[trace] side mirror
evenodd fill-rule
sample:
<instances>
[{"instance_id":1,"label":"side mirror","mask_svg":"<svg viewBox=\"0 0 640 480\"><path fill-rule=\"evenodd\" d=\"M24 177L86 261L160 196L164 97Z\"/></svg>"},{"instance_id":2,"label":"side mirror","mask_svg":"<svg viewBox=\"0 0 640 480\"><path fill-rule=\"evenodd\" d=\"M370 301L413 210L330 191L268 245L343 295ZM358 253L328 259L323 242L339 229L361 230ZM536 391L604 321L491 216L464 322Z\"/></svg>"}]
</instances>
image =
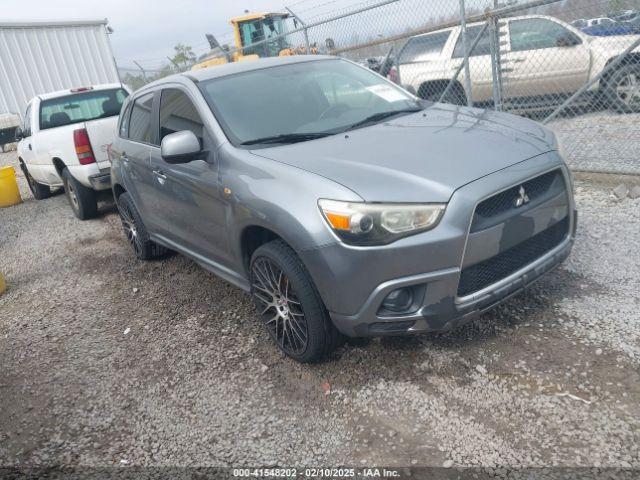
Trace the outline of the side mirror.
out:
<instances>
[{"instance_id":1,"label":"side mirror","mask_svg":"<svg viewBox=\"0 0 640 480\"><path fill-rule=\"evenodd\" d=\"M556 46L559 47L570 47L575 46L580 44L579 40L575 37L571 35L560 35L556 40Z\"/></svg>"},{"instance_id":2,"label":"side mirror","mask_svg":"<svg viewBox=\"0 0 640 480\"><path fill-rule=\"evenodd\" d=\"M187 163L196 159L202 152L200 142L194 133L189 130L184 130L167 135L162 139L161 146L161 155L164 161L171 164Z\"/></svg>"},{"instance_id":3,"label":"side mirror","mask_svg":"<svg viewBox=\"0 0 640 480\"><path fill-rule=\"evenodd\" d=\"M18 126L15 130L15 141L17 142L21 141L24 137L24 134L22 128Z\"/></svg>"}]
</instances>

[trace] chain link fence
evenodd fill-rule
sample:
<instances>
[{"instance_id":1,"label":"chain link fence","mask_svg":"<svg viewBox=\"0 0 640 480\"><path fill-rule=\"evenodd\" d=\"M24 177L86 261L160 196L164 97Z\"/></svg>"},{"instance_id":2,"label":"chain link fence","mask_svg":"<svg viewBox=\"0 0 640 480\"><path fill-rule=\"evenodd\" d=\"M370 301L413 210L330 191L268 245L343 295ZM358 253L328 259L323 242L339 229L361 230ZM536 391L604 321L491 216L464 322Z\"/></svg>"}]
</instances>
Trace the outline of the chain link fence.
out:
<instances>
[{"instance_id":1,"label":"chain link fence","mask_svg":"<svg viewBox=\"0 0 640 480\"><path fill-rule=\"evenodd\" d=\"M312 0L306 0L287 9L288 17L283 24L252 37L254 41L235 48L217 46L209 56L233 60L235 55L256 54L260 56L309 53L337 55L359 63L392 80L423 99L497 110L535 118L555 130L564 144L568 162L576 170L640 173L640 142L636 140L640 127L640 0L540 0L500 2L496 0L371 0L353 4L341 11L335 11L336 0L320 0L313 7Z\"/></svg>"}]
</instances>

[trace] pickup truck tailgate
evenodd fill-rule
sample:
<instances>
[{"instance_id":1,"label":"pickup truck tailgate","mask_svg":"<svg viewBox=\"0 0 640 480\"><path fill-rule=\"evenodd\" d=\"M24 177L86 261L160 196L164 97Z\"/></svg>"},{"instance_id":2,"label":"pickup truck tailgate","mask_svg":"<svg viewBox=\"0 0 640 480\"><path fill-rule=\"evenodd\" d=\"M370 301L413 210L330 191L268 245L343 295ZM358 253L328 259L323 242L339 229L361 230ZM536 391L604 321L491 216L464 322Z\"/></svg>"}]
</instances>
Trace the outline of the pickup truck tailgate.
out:
<instances>
[{"instance_id":1,"label":"pickup truck tailgate","mask_svg":"<svg viewBox=\"0 0 640 480\"><path fill-rule=\"evenodd\" d=\"M108 146L113 142L115 137L118 119L118 115L105 118L99 119L86 122L85 125L93 150L96 162L100 163L108 160L107 151Z\"/></svg>"}]
</instances>

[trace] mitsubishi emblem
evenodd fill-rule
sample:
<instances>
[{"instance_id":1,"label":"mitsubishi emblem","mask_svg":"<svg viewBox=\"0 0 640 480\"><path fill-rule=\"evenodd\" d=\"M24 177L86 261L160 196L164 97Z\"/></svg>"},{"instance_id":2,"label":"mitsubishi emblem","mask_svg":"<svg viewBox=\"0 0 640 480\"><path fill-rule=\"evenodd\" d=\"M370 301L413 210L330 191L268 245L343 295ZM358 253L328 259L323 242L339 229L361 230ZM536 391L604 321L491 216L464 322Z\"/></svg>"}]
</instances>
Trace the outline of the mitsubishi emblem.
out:
<instances>
[{"instance_id":1,"label":"mitsubishi emblem","mask_svg":"<svg viewBox=\"0 0 640 480\"><path fill-rule=\"evenodd\" d=\"M520 207L525 204L527 204L530 200L524 188L525 187L521 185L519 189L518 197L516 198L514 203L516 208Z\"/></svg>"}]
</instances>

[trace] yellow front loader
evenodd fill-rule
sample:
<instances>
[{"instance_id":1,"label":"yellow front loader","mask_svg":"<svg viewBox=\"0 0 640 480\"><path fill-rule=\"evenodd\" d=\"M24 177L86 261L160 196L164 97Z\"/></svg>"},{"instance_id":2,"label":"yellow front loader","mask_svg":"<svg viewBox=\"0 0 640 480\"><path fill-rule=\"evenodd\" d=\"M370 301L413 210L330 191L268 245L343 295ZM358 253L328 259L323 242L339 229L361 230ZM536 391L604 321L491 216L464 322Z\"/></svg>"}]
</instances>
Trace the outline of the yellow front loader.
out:
<instances>
[{"instance_id":1,"label":"yellow front loader","mask_svg":"<svg viewBox=\"0 0 640 480\"><path fill-rule=\"evenodd\" d=\"M317 53L316 47L310 48L310 52L303 46L292 48L283 36L287 33L286 20L290 15L286 13L256 13L252 14L248 14L230 19L234 34L234 47L231 52L228 46L220 46L213 35L208 34L207 38L211 47L211 52L209 56L193 66L192 71L233 62L252 60L260 58L312 53Z\"/></svg>"}]
</instances>

